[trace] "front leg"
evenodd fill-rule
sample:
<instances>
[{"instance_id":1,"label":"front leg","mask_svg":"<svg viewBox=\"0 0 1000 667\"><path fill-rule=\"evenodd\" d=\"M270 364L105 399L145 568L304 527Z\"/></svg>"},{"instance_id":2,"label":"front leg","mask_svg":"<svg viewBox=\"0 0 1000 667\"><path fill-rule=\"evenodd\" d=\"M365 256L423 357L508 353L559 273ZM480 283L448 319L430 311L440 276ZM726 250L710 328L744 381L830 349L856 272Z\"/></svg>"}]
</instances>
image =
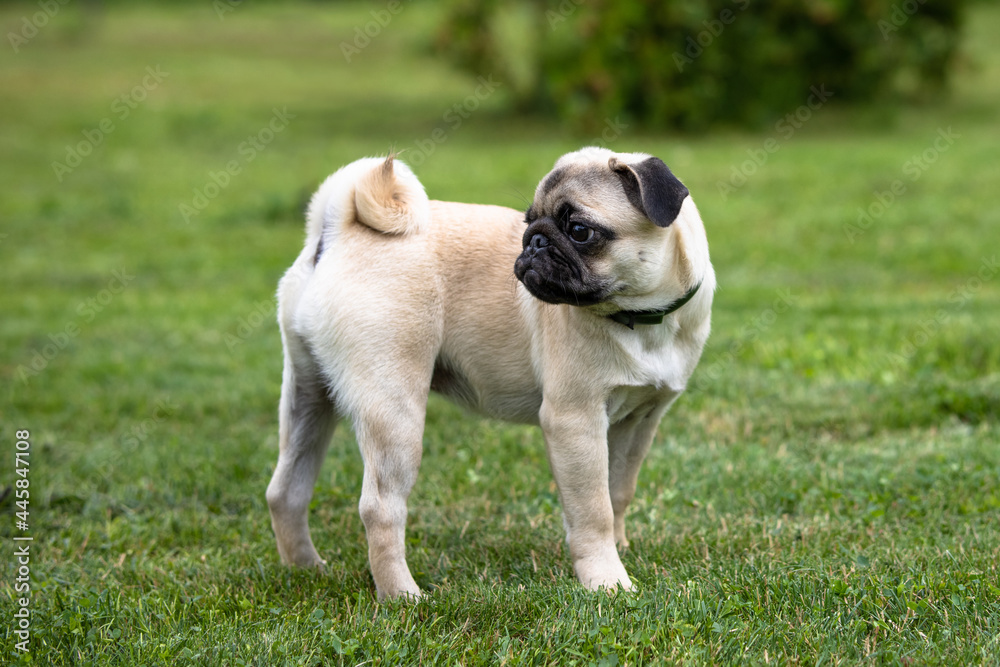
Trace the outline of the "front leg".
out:
<instances>
[{"instance_id":1,"label":"front leg","mask_svg":"<svg viewBox=\"0 0 1000 667\"><path fill-rule=\"evenodd\" d=\"M601 401L590 405L577 403L573 404L543 400L540 416L541 425L545 436L550 464L558 487L564 511L570 554L577 577L587 588L595 590L601 587L631 589L632 584L615 547L614 515L608 483L607 415Z\"/></svg>"}]
</instances>

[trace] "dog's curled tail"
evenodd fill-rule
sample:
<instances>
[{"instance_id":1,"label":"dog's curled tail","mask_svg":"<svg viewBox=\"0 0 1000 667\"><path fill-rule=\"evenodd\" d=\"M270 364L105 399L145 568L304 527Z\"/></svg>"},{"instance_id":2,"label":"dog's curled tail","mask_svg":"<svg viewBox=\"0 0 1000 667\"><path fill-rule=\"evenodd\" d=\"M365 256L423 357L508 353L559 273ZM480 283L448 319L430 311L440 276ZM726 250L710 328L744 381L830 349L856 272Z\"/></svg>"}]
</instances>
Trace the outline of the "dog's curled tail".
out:
<instances>
[{"instance_id":1,"label":"dog's curled tail","mask_svg":"<svg viewBox=\"0 0 1000 667\"><path fill-rule=\"evenodd\" d=\"M324 247L329 247L346 225L357 223L388 235L420 234L429 223L430 216L428 199L422 185L407 165L396 159L395 154L384 158L362 158L341 168L323 183L310 202L307 217L307 247L316 247L317 261Z\"/></svg>"}]
</instances>

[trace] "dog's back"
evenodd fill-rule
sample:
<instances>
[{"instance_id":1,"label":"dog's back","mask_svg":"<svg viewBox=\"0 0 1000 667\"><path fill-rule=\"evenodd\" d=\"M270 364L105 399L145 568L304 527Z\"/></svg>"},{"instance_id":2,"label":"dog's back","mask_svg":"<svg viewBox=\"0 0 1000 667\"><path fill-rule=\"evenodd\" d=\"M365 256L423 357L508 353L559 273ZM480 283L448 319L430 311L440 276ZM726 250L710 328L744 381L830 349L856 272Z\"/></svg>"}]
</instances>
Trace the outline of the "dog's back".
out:
<instances>
[{"instance_id":1,"label":"dog's back","mask_svg":"<svg viewBox=\"0 0 1000 667\"><path fill-rule=\"evenodd\" d=\"M511 269L521 246L523 212L497 206L428 201L421 184L405 164L391 158L363 158L340 169L323 183L308 206L305 248L279 287L279 316L284 334L292 332L306 340L313 351L342 349L345 326L352 331L369 326L411 332L427 328L433 352L439 355L433 380L434 388L473 410L508 420L535 422L540 398L526 351L530 343L519 292L523 292ZM497 303L509 303L506 320L498 323L490 314ZM381 307L401 301L417 308ZM487 394L462 387L494 387Z\"/></svg>"},{"instance_id":2,"label":"dog's back","mask_svg":"<svg viewBox=\"0 0 1000 667\"><path fill-rule=\"evenodd\" d=\"M306 219L306 238L303 250L280 282L278 290L279 321L284 329L292 325L291 320L303 291L324 254L334 246L345 229L357 225L392 236L420 234L428 229L430 217L428 200L422 185L406 164L397 161L391 156L384 158L362 158L343 167L325 180L309 202Z\"/></svg>"},{"instance_id":3,"label":"dog's back","mask_svg":"<svg viewBox=\"0 0 1000 667\"><path fill-rule=\"evenodd\" d=\"M321 241L324 246L332 245L343 226L351 224L362 224L376 231L388 234L416 234L425 230L429 222L428 198L422 185L406 164L396 161L392 155L386 158L362 158L345 166L326 179L311 200L308 210L306 228L306 249L315 248L317 260L322 253Z\"/></svg>"}]
</instances>

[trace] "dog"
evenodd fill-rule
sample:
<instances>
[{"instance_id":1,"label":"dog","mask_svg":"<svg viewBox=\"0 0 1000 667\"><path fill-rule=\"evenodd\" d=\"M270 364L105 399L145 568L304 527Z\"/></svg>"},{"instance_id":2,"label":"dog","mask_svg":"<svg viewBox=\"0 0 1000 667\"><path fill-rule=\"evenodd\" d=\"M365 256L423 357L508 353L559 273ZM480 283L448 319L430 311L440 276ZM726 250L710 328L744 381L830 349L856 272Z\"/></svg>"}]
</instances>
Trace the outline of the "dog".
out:
<instances>
[{"instance_id":1,"label":"dog","mask_svg":"<svg viewBox=\"0 0 1000 667\"><path fill-rule=\"evenodd\" d=\"M660 159L641 153L618 153L592 146L562 156L540 183L526 213L499 206L430 201L414 173L396 157L360 159L340 169L323 183L308 205L305 247L278 286L284 364L279 413L279 458L266 494L280 558L289 565L322 566L308 527L308 510L317 476L336 422L349 416L365 463L359 509L368 540L370 566L379 600L422 594L407 566L404 540L408 496L419 472L427 397L431 389L478 413L509 421L541 425L563 509L567 543L576 576L587 589L633 588L616 548L628 546L623 519L636 490L638 472L666 410L685 388L708 338L715 279L702 220L688 190Z\"/></svg>"}]
</instances>

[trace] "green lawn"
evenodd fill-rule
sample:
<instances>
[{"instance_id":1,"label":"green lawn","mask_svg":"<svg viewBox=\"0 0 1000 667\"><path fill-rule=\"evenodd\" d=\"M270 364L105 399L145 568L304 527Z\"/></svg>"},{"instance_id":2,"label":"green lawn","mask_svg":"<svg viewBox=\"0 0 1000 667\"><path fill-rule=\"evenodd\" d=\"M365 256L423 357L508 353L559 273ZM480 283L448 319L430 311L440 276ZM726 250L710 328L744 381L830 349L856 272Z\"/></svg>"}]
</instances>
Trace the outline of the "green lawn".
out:
<instances>
[{"instance_id":1,"label":"green lawn","mask_svg":"<svg viewBox=\"0 0 1000 667\"><path fill-rule=\"evenodd\" d=\"M418 584L431 593L416 605L376 604L357 507L362 467L350 429L339 429L315 493L312 536L330 567L320 574L280 566L263 495L275 462L281 352L272 299L277 280L302 246L302 205L321 179L351 159L402 148L432 197L522 207L558 155L601 138L573 136L555 122L504 117L505 85L457 74L430 49L439 12L407 4L347 63L343 50L377 5L229 4L210 5L109 7L102 16L69 2L15 52L8 36L0 65L0 408L1 508L0 663L45 665L516 664L997 664L1000 653L1000 160L1000 8L976 4L952 96L909 109L838 108L836 95L800 122L690 137L647 134L607 118L609 147L658 154L685 181L702 210L719 279L712 338L690 387L668 415L641 475L624 561L639 591L616 595L586 593L574 580L564 544L558 500L538 430L470 418L438 398L430 402L421 476L410 503L409 556ZM30 430L28 531L16 528L16 431ZM26 543L30 551L30 653L18 652L18 555ZM2 34L21 33L37 2L0 7Z\"/></svg>"}]
</instances>

